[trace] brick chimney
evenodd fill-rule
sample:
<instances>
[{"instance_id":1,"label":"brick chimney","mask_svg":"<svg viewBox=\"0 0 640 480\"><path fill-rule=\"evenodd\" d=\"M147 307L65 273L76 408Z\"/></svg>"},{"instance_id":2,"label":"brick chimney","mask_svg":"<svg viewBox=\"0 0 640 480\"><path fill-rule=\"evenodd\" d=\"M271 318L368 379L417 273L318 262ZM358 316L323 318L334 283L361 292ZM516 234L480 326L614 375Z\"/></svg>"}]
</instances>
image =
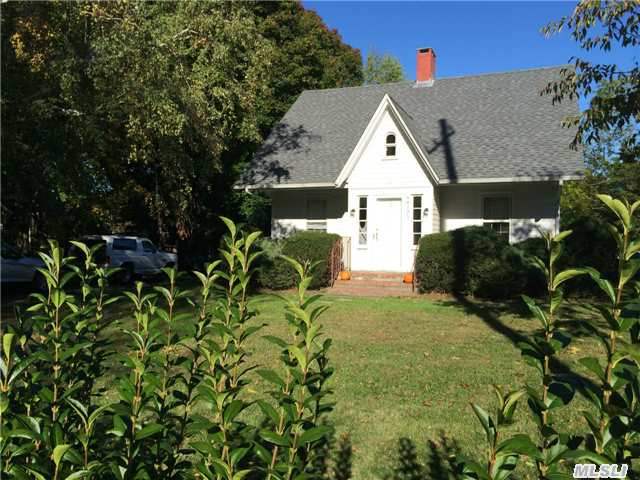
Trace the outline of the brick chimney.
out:
<instances>
[{"instance_id":1,"label":"brick chimney","mask_svg":"<svg viewBox=\"0 0 640 480\"><path fill-rule=\"evenodd\" d=\"M416 75L416 83L420 84L431 85L435 79L436 63L436 56L434 50L428 47L426 48L420 48L417 50Z\"/></svg>"}]
</instances>

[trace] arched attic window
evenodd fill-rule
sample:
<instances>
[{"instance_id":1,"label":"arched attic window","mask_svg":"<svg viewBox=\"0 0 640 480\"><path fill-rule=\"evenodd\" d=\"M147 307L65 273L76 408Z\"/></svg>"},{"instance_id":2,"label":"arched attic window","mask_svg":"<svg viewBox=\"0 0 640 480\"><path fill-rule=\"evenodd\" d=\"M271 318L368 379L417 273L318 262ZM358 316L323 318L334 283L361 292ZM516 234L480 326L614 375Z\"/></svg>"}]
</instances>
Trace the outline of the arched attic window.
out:
<instances>
[{"instance_id":1,"label":"arched attic window","mask_svg":"<svg viewBox=\"0 0 640 480\"><path fill-rule=\"evenodd\" d=\"M386 135L385 144L386 157L395 157L396 155L396 138L395 134L391 133L390 133Z\"/></svg>"}]
</instances>

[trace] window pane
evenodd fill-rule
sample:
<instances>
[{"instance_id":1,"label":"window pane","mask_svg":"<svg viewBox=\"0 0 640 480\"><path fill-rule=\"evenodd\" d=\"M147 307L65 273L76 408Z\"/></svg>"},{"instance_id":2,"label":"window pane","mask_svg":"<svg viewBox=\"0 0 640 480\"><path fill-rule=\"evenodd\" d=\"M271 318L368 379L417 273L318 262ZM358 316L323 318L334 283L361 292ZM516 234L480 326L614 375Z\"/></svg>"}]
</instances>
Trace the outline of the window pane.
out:
<instances>
[{"instance_id":1,"label":"window pane","mask_svg":"<svg viewBox=\"0 0 640 480\"><path fill-rule=\"evenodd\" d=\"M484 199L484 218L490 220L494 220L506 219L510 218L510 211L509 198L505 197L488 197Z\"/></svg>"},{"instance_id":2,"label":"window pane","mask_svg":"<svg viewBox=\"0 0 640 480\"><path fill-rule=\"evenodd\" d=\"M419 234L414 234L413 237L413 245L418 245L420 241L421 235Z\"/></svg>"},{"instance_id":3,"label":"window pane","mask_svg":"<svg viewBox=\"0 0 640 480\"><path fill-rule=\"evenodd\" d=\"M315 199L311 199L307 201L307 218L315 220L322 220L326 219L326 200Z\"/></svg>"},{"instance_id":4,"label":"window pane","mask_svg":"<svg viewBox=\"0 0 640 480\"><path fill-rule=\"evenodd\" d=\"M395 135L391 134L386 136L386 143L389 144L395 144Z\"/></svg>"},{"instance_id":5,"label":"window pane","mask_svg":"<svg viewBox=\"0 0 640 480\"><path fill-rule=\"evenodd\" d=\"M413 212L413 220L420 220L421 218L421 210L417 209L414 209Z\"/></svg>"},{"instance_id":6,"label":"window pane","mask_svg":"<svg viewBox=\"0 0 640 480\"><path fill-rule=\"evenodd\" d=\"M421 233L421 222L419 221L414 221L413 224L413 232L416 233Z\"/></svg>"},{"instance_id":7,"label":"window pane","mask_svg":"<svg viewBox=\"0 0 640 480\"><path fill-rule=\"evenodd\" d=\"M358 245L366 245L367 243L367 197L359 197L358 222Z\"/></svg>"},{"instance_id":8,"label":"window pane","mask_svg":"<svg viewBox=\"0 0 640 480\"><path fill-rule=\"evenodd\" d=\"M312 231L317 231L326 232L327 228L327 226L326 221L322 220L309 220L311 221L307 221L307 230Z\"/></svg>"},{"instance_id":9,"label":"window pane","mask_svg":"<svg viewBox=\"0 0 640 480\"><path fill-rule=\"evenodd\" d=\"M508 242L509 238L509 234L510 226L509 222L484 222L484 226L492 229L499 235L505 238Z\"/></svg>"},{"instance_id":10,"label":"window pane","mask_svg":"<svg viewBox=\"0 0 640 480\"><path fill-rule=\"evenodd\" d=\"M134 251L137 249L136 240L132 239L116 238L113 242L112 248L115 250L130 250Z\"/></svg>"},{"instance_id":11,"label":"window pane","mask_svg":"<svg viewBox=\"0 0 640 480\"><path fill-rule=\"evenodd\" d=\"M387 146L386 151L386 155L389 157L395 156L396 154L396 147L394 146Z\"/></svg>"},{"instance_id":12,"label":"window pane","mask_svg":"<svg viewBox=\"0 0 640 480\"><path fill-rule=\"evenodd\" d=\"M414 196L413 199L413 207L416 208L421 208L421 203L422 197L420 196Z\"/></svg>"}]
</instances>

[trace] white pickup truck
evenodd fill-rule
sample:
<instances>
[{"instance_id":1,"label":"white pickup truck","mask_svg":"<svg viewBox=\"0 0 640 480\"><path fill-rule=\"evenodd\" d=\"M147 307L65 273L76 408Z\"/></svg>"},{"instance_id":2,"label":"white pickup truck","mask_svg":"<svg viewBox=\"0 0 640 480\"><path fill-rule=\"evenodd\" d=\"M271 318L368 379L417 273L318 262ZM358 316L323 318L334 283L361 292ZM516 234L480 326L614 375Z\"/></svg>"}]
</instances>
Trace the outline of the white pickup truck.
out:
<instances>
[{"instance_id":1,"label":"white pickup truck","mask_svg":"<svg viewBox=\"0 0 640 480\"><path fill-rule=\"evenodd\" d=\"M104 242L106 248L98 250L97 257L98 263L113 267L119 267L123 270L119 278L125 283L130 281L135 275L144 276L157 274L165 267L177 267L179 258L176 254L159 250L149 239L135 236L107 235L95 235L84 238L80 240L90 246Z\"/></svg>"}]
</instances>

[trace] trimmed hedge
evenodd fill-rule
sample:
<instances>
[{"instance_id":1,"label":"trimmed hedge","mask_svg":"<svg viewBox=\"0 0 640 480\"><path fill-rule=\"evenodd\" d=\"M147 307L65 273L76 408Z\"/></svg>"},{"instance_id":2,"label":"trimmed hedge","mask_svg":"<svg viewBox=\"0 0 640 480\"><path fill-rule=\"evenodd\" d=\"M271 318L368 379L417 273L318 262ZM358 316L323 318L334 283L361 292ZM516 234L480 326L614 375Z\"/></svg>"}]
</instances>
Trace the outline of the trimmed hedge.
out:
<instances>
[{"instance_id":1,"label":"trimmed hedge","mask_svg":"<svg viewBox=\"0 0 640 480\"><path fill-rule=\"evenodd\" d=\"M331 250L336 241L340 239L340 235L317 232L302 231L294 234L282 240L276 240L264 239L261 244L264 256L258 269L258 287L277 290L291 288L295 285L296 276L292 268L280 255L284 255L295 259L301 262L307 261L320 262L315 270L310 288L314 289L326 287L330 284L330 274L329 263Z\"/></svg>"},{"instance_id":2,"label":"trimmed hedge","mask_svg":"<svg viewBox=\"0 0 640 480\"><path fill-rule=\"evenodd\" d=\"M510 245L492 230L484 227L467 227L452 231L424 236L421 240L416 260L416 273L419 291L424 293L433 291L447 293L454 293L489 298L508 298L523 293L538 294L544 286L544 280L539 272L529 262L527 253L521 248ZM537 242L532 242L526 247L537 248Z\"/></svg>"}]
</instances>

